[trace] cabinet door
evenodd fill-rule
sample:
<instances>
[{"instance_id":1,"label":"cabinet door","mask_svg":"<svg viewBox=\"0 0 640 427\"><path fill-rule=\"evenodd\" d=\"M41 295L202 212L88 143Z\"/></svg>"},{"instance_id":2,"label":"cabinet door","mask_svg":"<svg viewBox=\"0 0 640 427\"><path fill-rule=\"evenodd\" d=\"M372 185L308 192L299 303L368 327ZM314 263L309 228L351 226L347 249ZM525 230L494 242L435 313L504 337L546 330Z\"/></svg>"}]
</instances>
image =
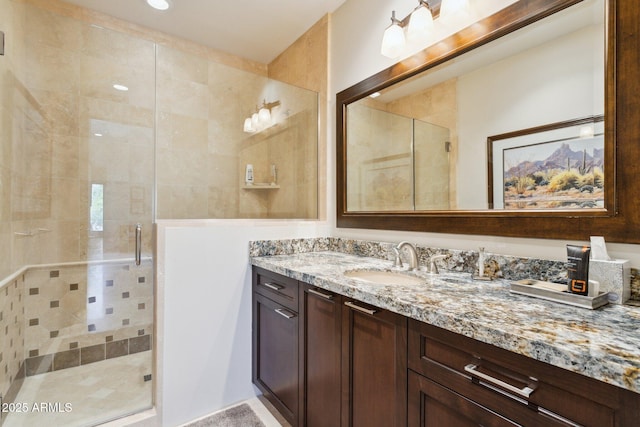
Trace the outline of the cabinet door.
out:
<instances>
[{"instance_id":1,"label":"cabinet door","mask_svg":"<svg viewBox=\"0 0 640 427\"><path fill-rule=\"evenodd\" d=\"M505 427L518 425L477 404L450 390L412 371L409 371L408 398L408 427L442 427L446 426L467 427L489 426L496 427Z\"/></svg>"},{"instance_id":2,"label":"cabinet door","mask_svg":"<svg viewBox=\"0 0 640 427\"><path fill-rule=\"evenodd\" d=\"M407 381L407 319L397 314L366 305L356 301L348 300L343 303L342 358L342 427L406 427Z\"/></svg>"},{"instance_id":3,"label":"cabinet door","mask_svg":"<svg viewBox=\"0 0 640 427\"><path fill-rule=\"evenodd\" d=\"M301 419L299 425L310 427L336 427L340 425L341 346L341 296L300 282L300 314L303 321L301 328L302 333L300 338L303 372L301 379L302 389L301 394L303 398L300 405Z\"/></svg>"},{"instance_id":4,"label":"cabinet door","mask_svg":"<svg viewBox=\"0 0 640 427\"><path fill-rule=\"evenodd\" d=\"M264 296L254 293L253 316L253 381L264 394L264 395L292 425L297 425L298 407L298 315L292 310L274 302Z\"/></svg>"}]
</instances>

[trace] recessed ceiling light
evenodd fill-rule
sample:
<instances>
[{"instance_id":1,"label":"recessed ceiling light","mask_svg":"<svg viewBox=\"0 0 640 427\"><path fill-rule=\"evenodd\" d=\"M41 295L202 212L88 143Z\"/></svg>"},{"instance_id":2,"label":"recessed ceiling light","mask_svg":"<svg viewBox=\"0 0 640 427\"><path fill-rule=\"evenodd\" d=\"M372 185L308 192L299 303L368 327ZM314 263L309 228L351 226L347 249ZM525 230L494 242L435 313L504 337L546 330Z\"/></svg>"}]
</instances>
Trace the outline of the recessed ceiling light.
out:
<instances>
[{"instance_id":1,"label":"recessed ceiling light","mask_svg":"<svg viewBox=\"0 0 640 427\"><path fill-rule=\"evenodd\" d=\"M170 3L166 0L146 0L147 4L155 9L164 11L165 10L169 9L170 5Z\"/></svg>"},{"instance_id":2,"label":"recessed ceiling light","mask_svg":"<svg viewBox=\"0 0 640 427\"><path fill-rule=\"evenodd\" d=\"M104 135L101 133L95 133L93 134L97 137L101 137Z\"/></svg>"},{"instance_id":3,"label":"recessed ceiling light","mask_svg":"<svg viewBox=\"0 0 640 427\"><path fill-rule=\"evenodd\" d=\"M372 98L376 98L380 96L381 95L380 92L374 92L376 93L372 93L371 95L368 95Z\"/></svg>"},{"instance_id":4,"label":"recessed ceiling light","mask_svg":"<svg viewBox=\"0 0 640 427\"><path fill-rule=\"evenodd\" d=\"M120 84L115 84L114 83L113 88L120 91L128 91L129 89L128 87Z\"/></svg>"}]
</instances>

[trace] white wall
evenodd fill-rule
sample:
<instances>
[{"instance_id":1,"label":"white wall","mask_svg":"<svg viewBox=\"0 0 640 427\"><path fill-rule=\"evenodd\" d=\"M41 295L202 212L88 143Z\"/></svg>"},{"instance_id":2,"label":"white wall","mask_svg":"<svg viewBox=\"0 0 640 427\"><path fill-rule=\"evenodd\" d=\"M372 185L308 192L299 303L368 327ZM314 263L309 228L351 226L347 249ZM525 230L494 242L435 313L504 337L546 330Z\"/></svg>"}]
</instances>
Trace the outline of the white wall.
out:
<instances>
[{"instance_id":1,"label":"white wall","mask_svg":"<svg viewBox=\"0 0 640 427\"><path fill-rule=\"evenodd\" d=\"M176 426L256 395L256 391L251 382L251 271L248 255L248 242L252 240L326 236L330 231L327 223L307 221L201 220L197 221L159 221L157 228L158 247L157 330L156 340L157 362L157 403L161 426Z\"/></svg>"},{"instance_id":2,"label":"white wall","mask_svg":"<svg viewBox=\"0 0 640 427\"><path fill-rule=\"evenodd\" d=\"M487 206L487 160L486 137L548 124L602 114L604 110L604 65L603 25L594 25L569 34L469 73L458 78L458 163L456 167L458 174L458 208L463 209L481 209Z\"/></svg>"},{"instance_id":3,"label":"white wall","mask_svg":"<svg viewBox=\"0 0 640 427\"><path fill-rule=\"evenodd\" d=\"M379 52L382 33L388 24L391 9L396 9L403 17L414 4L408 0L349 0L332 15L330 39L331 89L329 95L331 105L330 118L335 118L335 94L392 65L394 61L384 57ZM566 260L566 241L554 240L455 235L449 234L422 233L334 228L335 236L391 241L400 241L405 239L419 243L446 248L475 249L479 246L483 246L490 252L521 256L531 256L559 260ZM335 212L335 120L329 124L328 134L331 139L329 143L328 174L328 213ZM625 244L608 244L609 252L617 258L630 259L632 267L640 267L640 246ZM330 219L335 223L335 216L331 214ZM598 230L593 230L593 235L598 235Z\"/></svg>"}]
</instances>

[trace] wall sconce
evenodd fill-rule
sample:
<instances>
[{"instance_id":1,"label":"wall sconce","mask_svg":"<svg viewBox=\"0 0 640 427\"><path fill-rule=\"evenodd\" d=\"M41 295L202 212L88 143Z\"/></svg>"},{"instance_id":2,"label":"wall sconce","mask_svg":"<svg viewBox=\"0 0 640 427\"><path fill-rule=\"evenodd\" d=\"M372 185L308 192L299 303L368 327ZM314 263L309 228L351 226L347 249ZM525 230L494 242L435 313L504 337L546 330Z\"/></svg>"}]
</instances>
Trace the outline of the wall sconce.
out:
<instances>
[{"instance_id":1,"label":"wall sconce","mask_svg":"<svg viewBox=\"0 0 640 427\"><path fill-rule=\"evenodd\" d=\"M438 20L450 20L461 13L468 11L468 0L442 0L439 2L436 0L419 0L419 5L407 16L402 20L398 20L395 15L395 11L392 11L391 24L384 32L381 49L381 54L390 58L394 58L400 55L407 43L407 40L412 41L426 40L433 31L434 25L434 19L441 18Z\"/></svg>"},{"instance_id":2,"label":"wall sconce","mask_svg":"<svg viewBox=\"0 0 640 427\"><path fill-rule=\"evenodd\" d=\"M261 131L275 124L272 112L273 109L280 106L280 101L276 101L268 103L263 99L263 103L259 110L257 107L255 112L244 120L243 130L247 133L253 133Z\"/></svg>"}]
</instances>

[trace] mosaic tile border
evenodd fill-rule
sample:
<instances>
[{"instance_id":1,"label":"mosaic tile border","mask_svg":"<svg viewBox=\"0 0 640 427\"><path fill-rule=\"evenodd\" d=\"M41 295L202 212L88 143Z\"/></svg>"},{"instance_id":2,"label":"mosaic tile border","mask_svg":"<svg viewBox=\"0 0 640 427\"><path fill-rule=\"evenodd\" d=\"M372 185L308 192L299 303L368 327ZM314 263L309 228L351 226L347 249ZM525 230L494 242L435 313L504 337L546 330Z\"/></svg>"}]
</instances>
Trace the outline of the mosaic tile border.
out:
<instances>
[{"instance_id":1,"label":"mosaic tile border","mask_svg":"<svg viewBox=\"0 0 640 427\"><path fill-rule=\"evenodd\" d=\"M249 245L249 253L250 257L281 255L290 255L298 253L329 251L388 260L392 261L395 256L392 249L398 243L367 241L363 240L327 237L315 238L251 241ZM485 253L485 275L494 278L501 278L509 280L518 280L530 278L554 282L561 282L566 281L566 262L533 258ZM420 245L416 245L420 264L425 265L430 256L440 254L447 255L446 259L438 261L438 267L449 271L478 274L478 251L435 248ZM640 300L640 275L638 269L631 268L631 300Z\"/></svg>"},{"instance_id":2,"label":"mosaic tile border","mask_svg":"<svg viewBox=\"0 0 640 427\"><path fill-rule=\"evenodd\" d=\"M152 334L144 334L144 330L141 330L142 334L136 337L113 341L107 337L106 343L79 348L74 348L64 351L34 357L30 357L25 360L25 376L31 376L59 370L66 369L119 357L152 350Z\"/></svg>"}]
</instances>

